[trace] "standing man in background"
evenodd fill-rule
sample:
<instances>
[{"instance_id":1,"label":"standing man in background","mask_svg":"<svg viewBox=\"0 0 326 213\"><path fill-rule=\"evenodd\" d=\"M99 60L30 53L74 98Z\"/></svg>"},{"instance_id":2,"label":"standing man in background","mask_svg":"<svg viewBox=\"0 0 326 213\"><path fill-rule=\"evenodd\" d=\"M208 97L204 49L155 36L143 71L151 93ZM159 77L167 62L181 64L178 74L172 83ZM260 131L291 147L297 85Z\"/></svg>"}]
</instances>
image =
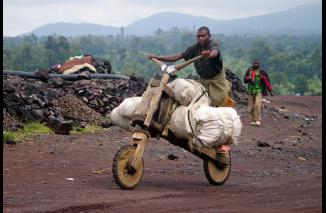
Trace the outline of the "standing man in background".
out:
<instances>
[{"instance_id":1,"label":"standing man in background","mask_svg":"<svg viewBox=\"0 0 326 213\"><path fill-rule=\"evenodd\" d=\"M262 96L267 96L269 91L272 97L273 96L271 83L267 72L264 70L260 68L260 63L258 59L254 59L253 62L253 66L250 66L247 70L244 77L244 83L248 85L247 89L248 99L248 112L250 113L251 117L251 123L249 124L256 126L260 126L261 124L261 109L262 105L261 102Z\"/></svg>"}]
</instances>

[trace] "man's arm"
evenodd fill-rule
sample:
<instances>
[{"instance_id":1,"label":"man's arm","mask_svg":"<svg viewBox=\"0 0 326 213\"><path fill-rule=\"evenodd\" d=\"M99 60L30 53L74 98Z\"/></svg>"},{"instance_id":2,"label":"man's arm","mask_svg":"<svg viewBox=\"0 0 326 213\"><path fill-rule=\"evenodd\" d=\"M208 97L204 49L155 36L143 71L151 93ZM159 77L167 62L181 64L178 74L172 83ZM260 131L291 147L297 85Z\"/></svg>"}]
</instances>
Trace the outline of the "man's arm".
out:
<instances>
[{"instance_id":1,"label":"man's arm","mask_svg":"<svg viewBox=\"0 0 326 213\"><path fill-rule=\"evenodd\" d=\"M214 58L218 56L218 50L216 49L212 49L211 51L209 50L202 51L201 54L202 55L207 58Z\"/></svg>"},{"instance_id":2,"label":"man's arm","mask_svg":"<svg viewBox=\"0 0 326 213\"><path fill-rule=\"evenodd\" d=\"M250 68L248 68L243 79L243 82L246 84L251 82L250 72Z\"/></svg>"},{"instance_id":3,"label":"man's arm","mask_svg":"<svg viewBox=\"0 0 326 213\"><path fill-rule=\"evenodd\" d=\"M262 78L263 82L272 96L273 96L272 89L272 85L271 85L269 77L267 72L263 70L262 71L261 80Z\"/></svg>"},{"instance_id":4,"label":"man's arm","mask_svg":"<svg viewBox=\"0 0 326 213\"><path fill-rule=\"evenodd\" d=\"M159 56L153 55L151 54L147 56L150 61L153 58L155 58L161 61L168 62L174 62L181 59L182 58L183 58L182 54L180 53L176 53L174 54L163 56Z\"/></svg>"}]
</instances>

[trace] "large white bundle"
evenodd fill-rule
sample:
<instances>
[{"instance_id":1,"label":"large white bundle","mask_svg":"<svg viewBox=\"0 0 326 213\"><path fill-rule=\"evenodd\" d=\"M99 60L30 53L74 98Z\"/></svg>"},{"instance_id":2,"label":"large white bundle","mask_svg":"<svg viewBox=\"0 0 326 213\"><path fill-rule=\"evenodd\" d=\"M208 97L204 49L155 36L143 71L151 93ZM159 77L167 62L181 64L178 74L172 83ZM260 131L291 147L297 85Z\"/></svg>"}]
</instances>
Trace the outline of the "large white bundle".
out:
<instances>
[{"instance_id":1,"label":"large white bundle","mask_svg":"<svg viewBox=\"0 0 326 213\"><path fill-rule=\"evenodd\" d=\"M141 101L142 97L129 97L131 98L127 98L118 106L112 110L109 116L114 124L119 126L129 131L133 131L134 128L130 125L130 123L134 115L134 113Z\"/></svg>"},{"instance_id":2,"label":"large white bundle","mask_svg":"<svg viewBox=\"0 0 326 213\"><path fill-rule=\"evenodd\" d=\"M179 104L183 106L187 106L197 98L201 96L204 93L205 89L203 85L193 80L189 79L175 79L175 80L167 84L167 85L173 92L174 99L178 101ZM206 92L201 98L201 102L209 105L210 104L210 100Z\"/></svg>"},{"instance_id":3,"label":"large white bundle","mask_svg":"<svg viewBox=\"0 0 326 213\"><path fill-rule=\"evenodd\" d=\"M237 144L239 136L241 132L242 124L236 110L230 107L219 107L201 106L197 109L193 111L190 107L189 119L191 121L186 123L187 132L193 134L195 138L194 142L198 145L203 145L207 147L215 147L219 145L226 144Z\"/></svg>"},{"instance_id":4,"label":"large white bundle","mask_svg":"<svg viewBox=\"0 0 326 213\"><path fill-rule=\"evenodd\" d=\"M128 131L132 131L135 129L130 125L131 121L132 120L123 117L119 114L117 108L116 108L112 110L109 116L111 119L113 124L122 128Z\"/></svg>"},{"instance_id":5,"label":"large white bundle","mask_svg":"<svg viewBox=\"0 0 326 213\"><path fill-rule=\"evenodd\" d=\"M125 99L124 100L124 101L120 103L121 104L117 107L115 108L117 109L119 114L123 117L131 120L133 117L136 110L142 99L142 97L130 97Z\"/></svg>"},{"instance_id":6,"label":"large white bundle","mask_svg":"<svg viewBox=\"0 0 326 213\"><path fill-rule=\"evenodd\" d=\"M194 142L197 146L214 147L224 144L237 144L238 139L240 135L242 126L240 119L235 109L228 107L212 107L205 105L201 105L195 104L188 107L179 106L173 113L171 117L169 129L179 138L186 139L192 137Z\"/></svg>"},{"instance_id":7,"label":"large white bundle","mask_svg":"<svg viewBox=\"0 0 326 213\"><path fill-rule=\"evenodd\" d=\"M187 115L188 107L184 106L178 106L174 111L171 116L171 118L168 125L169 125L169 130L172 131L175 136L180 139L188 139L189 137L189 135L187 131L186 130Z\"/></svg>"},{"instance_id":8,"label":"large white bundle","mask_svg":"<svg viewBox=\"0 0 326 213\"><path fill-rule=\"evenodd\" d=\"M205 88L199 83L193 80L176 79L167 85L173 92L173 97L177 100L179 104L186 106L196 99L200 97L198 103L203 104L210 105L210 100L206 92L204 95ZM132 131L133 129L130 124L130 123L134 116L135 111L139 105L141 101L142 97L132 97L130 98L126 98L120 105L113 109L109 116L114 124L119 126L127 130Z\"/></svg>"},{"instance_id":9,"label":"large white bundle","mask_svg":"<svg viewBox=\"0 0 326 213\"><path fill-rule=\"evenodd\" d=\"M204 89L202 85L192 80L177 79L167 85L173 90L174 98L183 106L178 106L172 114L169 124L169 130L173 132L176 137L182 139L186 139L193 138L193 142L198 146L215 147L222 144L236 144L241 132L242 125L239 117L237 113L233 108L227 107L209 107L210 100L206 92L203 95ZM126 98L119 106L112 110L110 116L114 124L119 126L129 131L134 131L134 129L130 124L130 123L134 116L135 111L138 107L141 101L142 97L132 97L130 98Z\"/></svg>"}]
</instances>

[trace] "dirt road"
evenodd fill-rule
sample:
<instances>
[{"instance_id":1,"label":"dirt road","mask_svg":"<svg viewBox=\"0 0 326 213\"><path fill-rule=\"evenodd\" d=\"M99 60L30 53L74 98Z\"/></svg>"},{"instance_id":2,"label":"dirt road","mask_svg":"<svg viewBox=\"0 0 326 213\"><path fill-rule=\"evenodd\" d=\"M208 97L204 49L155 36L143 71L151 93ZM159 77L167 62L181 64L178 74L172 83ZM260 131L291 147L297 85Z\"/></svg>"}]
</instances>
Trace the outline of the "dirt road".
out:
<instances>
[{"instance_id":1,"label":"dirt road","mask_svg":"<svg viewBox=\"0 0 326 213\"><path fill-rule=\"evenodd\" d=\"M127 144L132 134L115 127L95 134L63 136L59 135L36 136L30 141L11 146L5 144L3 148L3 212L9 213L18 212L160 212L287 212L303 213L322 211L322 123L322 97L304 97L278 96L269 98L271 103L264 103L262 127L249 126L249 118L244 107L238 109L243 125L241 140L237 146L232 147L232 169L228 180L221 186L211 186L205 178L202 160L191 154L162 140L151 139L149 146L144 156L145 166L144 176L139 186L133 190L121 190L113 181L111 166L114 155L120 146ZM172 155L178 159L169 160L168 155Z\"/></svg>"}]
</instances>

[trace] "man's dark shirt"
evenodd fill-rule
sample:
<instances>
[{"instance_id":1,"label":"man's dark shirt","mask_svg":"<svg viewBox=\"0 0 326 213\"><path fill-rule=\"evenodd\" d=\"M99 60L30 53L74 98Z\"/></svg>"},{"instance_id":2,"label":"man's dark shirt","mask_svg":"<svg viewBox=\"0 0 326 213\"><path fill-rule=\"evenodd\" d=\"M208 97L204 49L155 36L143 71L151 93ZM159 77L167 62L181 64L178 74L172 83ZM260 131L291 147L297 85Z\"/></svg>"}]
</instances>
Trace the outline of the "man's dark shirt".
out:
<instances>
[{"instance_id":1,"label":"man's dark shirt","mask_svg":"<svg viewBox=\"0 0 326 213\"><path fill-rule=\"evenodd\" d=\"M213 58L206 58L204 57L199 59L194 62L194 65L196 69L198 75L202 78L208 79L212 78L218 74L222 70L223 66L223 61L220 49L218 43L215 42L210 40L209 43L205 44L206 45L201 46L197 43L187 48L182 54L183 58L186 60L188 60L199 55L202 51L207 50L211 50L215 49L219 52L218 53L217 57Z\"/></svg>"}]
</instances>

